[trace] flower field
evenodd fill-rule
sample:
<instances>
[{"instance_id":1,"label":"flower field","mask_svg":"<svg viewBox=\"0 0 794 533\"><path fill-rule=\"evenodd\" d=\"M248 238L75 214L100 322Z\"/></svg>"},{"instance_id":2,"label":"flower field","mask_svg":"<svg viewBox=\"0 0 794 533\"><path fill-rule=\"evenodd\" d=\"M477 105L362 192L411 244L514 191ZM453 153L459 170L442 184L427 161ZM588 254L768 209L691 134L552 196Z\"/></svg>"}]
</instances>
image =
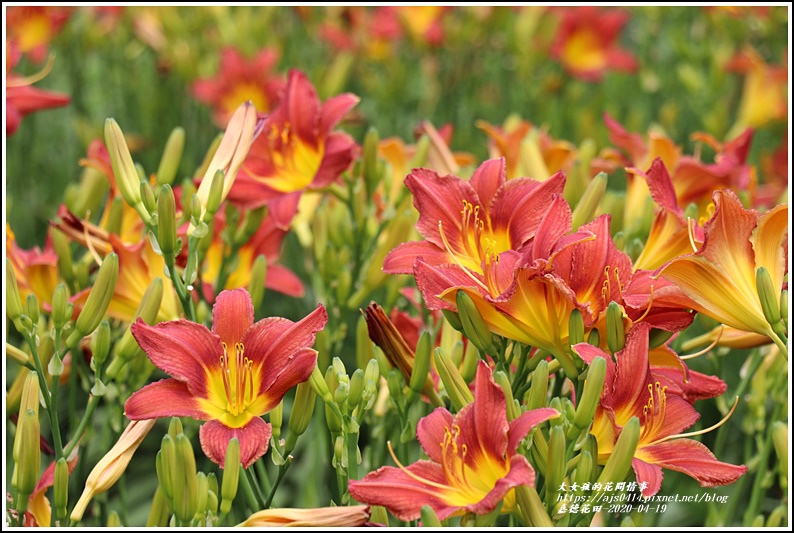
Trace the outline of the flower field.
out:
<instances>
[{"instance_id":1,"label":"flower field","mask_svg":"<svg viewBox=\"0 0 794 533\"><path fill-rule=\"evenodd\" d=\"M5 524L14 527L360 527L789 527L789 430L789 6L669 7L213 6L42 7L17 4L5 8L5 253Z\"/></svg>"}]
</instances>

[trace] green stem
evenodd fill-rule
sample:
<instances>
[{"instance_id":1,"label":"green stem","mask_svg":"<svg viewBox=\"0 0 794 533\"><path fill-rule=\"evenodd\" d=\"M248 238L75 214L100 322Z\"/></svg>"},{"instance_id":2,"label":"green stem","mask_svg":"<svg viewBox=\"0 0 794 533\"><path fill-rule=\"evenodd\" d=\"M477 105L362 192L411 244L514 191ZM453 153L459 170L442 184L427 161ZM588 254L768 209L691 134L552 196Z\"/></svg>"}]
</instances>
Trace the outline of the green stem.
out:
<instances>
[{"instance_id":1,"label":"green stem","mask_svg":"<svg viewBox=\"0 0 794 533\"><path fill-rule=\"evenodd\" d=\"M57 458L63 457L63 449L60 428L58 422L57 413L53 408L53 400L51 391L47 384L34 336L32 335L26 335L26 339L31 350L33 356L39 383L47 412L49 417L51 426L54 446ZM57 386L57 380L53 377L53 386ZM54 356L58 356L57 352Z\"/></svg>"},{"instance_id":2,"label":"green stem","mask_svg":"<svg viewBox=\"0 0 794 533\"><path fill-rule=\"evenodd\" d=\"M751 492L751 496L749 504L745 512L743 522L745 527L750 526L760 509L761 499L765 491L762 485L767 471L766 467L772 446L773 425L767 423L767 430L756 471ZM777 419L778 408L775 413L771 420Z\"/></svg>"},{"instance_id":3,"label":"green stem","mask_svg":"<svg viewBox=\"0 0 794 533\"><path fill-rule=\"evenodd\" d=\"M287 462L279 467L279 471L265 502L264 507L266 509L270 508L273 498L279 485L287 471L292 462L292 461L288 456Z\"/></svg>"},{"instance_id":4,"label":"green stem","mask_svg":"<svg viewBox=\"0 0 794 533\"><path fill-rule=\"evenodd\" d=\"M245 471L249 477L249 481L255 495L258 503L262 506L263 509L268 507L265 504L264 496L261 490L261 488L254 472L251 468L245 469Z\"/></svg>"},{"instance_id":5,"label":"green stem","mask_svg":"<svg viewBox=\"0 0 794 533\"><path fill-rule=\"evenodd\" d=\"M217 294L224 289L230 273L229 270L229 259L236 256L239 248L237 245L232 245L230 248L224 247L224 251L215 286L215 293Z\"/></svg>"},{"instance_id":6,"label":"green stem","mask_svg":"<svg viewBox=\"0 0 794 533\"><path fill-rule=\"evenodd\" d=\"M749 385L751 380L760 366L763 360L761 353L758 349L755 349L752 354L748 365L748 369L738 386L733 396L737 396L742 398L746 389ZM721 457L729 432L729 424L723 424L718 430L715 445L713 451L717 457Z\"/></svg>"},{"instance_id":7,"label":"green stem","mask_svg":"<svg viewBox=\"0 0 794 533\"><path fill-rule=\"evenodd\" d=\"M239 467L240 469L239 482L245 499L252 512L257 512L259 510L259 505L248 478L246 471L241 464Z\"/></svg>"},{"instance_id":8,"label":"green stem","mask_svg":"<svg viewBox=\"0 0 794 533\"><path fill-rule=\"evenodd\" d=\"M347 439L348 467L348 480L358 480L358 466L357 462L358 450L358 433L347 433Z\"/></svg>"},{"instance_id":9,"label":"green stem","mask_svg":"<svg viewBox=\"0 0 794 533\"><path fill-rule=\"evenodd\" d=\"M768 335L778 348L786 360L788 360L788 351L786 343L776 332L772 331Z\"/></svg>"},{"instance_id":10,"label":"green stem","mask_svg":"<svg viewBox=\"0 0 794 533\"><path fill-rule=\"evenodd\" d=\"M98 405L101 397L95 396L91 396L87 405L86 410L71 440L63 450L63 456L68 458L77 444L78 444L92 416L94 411Z\"/></svg>"}]
</instances>

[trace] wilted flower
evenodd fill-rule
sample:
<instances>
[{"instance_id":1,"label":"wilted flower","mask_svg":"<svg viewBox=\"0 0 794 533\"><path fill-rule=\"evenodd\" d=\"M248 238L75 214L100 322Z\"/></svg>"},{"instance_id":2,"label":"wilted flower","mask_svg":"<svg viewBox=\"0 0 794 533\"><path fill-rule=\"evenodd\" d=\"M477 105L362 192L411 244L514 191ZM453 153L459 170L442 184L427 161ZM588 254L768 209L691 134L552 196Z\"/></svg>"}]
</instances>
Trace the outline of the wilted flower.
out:
<instances>
[{"instance_id":1,"label":"wilted flower","mask_svg":"<svg viewBox=\"0 0 794 533\"><path fill-rule=\"evenodd\" d=\"M358 505L360 506L344 506L308 509L279 508L267 509L256 512L238 526L243 527L322 527L326 528L337 527L357 527L365 525L370 517L370 510L369 506Z\"/></svg>"},{"instance_id":2,"label":"wilted flower","mask_svg":"<svg viewBox=\"0 0 794 533\"><path fill-rule=\"evenodd\" d=\"M294 386L308 379L315 365L317 352L311 348L317 331L323 328L328 319L323 305L297 323L278 317L266 318L254 323L254 311L251 297L245 289L220 292L213 307L213 329L185 320L169 321L150 327L140 319L131 326L131 332L154 365L174 377L150 384L133 394L124 405L127 418L138 420L174 416L186 416L205 421L200 430L200 440L203 451L214 462L222 467L229 441L236 437L240 443L242 465L246 468L266 452L272 428L261 417L279 404L286 393Z\"/></svg>"},{"instance_id":3,"label":"wilted flower","mask_svg":"<svg viewBox=\"0 0 794 533\"><path fill-rule=\"evenodd\" d=\"M422 447L430 460L420 460L406 467L398 463L398 468L385 466L369 474L359 481L350 480L348 487L351 496L358 501L385 507L399 519L407 521L419 518L422 505L429 505L441 519L466 512L485 514L492 512L500 502L505 501L501 511L509 511L515 504L512 488L523 485L534 486L535 473L526 458L516 451L519 445L533 427L559 414L554 409L544 408L526 412L511 422L507 420L504 391L493 381L491 369L482 360L478 365L473 403L466 405L455 416L441 406L418 422L417 436Z\"/></svg>"}]
</instances>

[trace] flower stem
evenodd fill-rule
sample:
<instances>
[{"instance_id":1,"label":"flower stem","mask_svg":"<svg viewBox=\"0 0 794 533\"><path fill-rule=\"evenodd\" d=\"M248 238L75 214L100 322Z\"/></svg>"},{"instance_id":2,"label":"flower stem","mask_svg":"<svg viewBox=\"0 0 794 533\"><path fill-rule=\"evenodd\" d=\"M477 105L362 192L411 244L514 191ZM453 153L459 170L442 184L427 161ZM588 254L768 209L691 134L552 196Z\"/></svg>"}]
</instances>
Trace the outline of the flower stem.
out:
<instances>
[{"instance_id":1,"label":"flower stem","mask_svg":"<svg viewBox=\"0 0 794 533\"><path fill-rule=\"evenodd\" d=\"M57 413L53 407L53 396L44 376L44 372L36 343L34 334L30 334L25 336L32 353L41 390L50 421L52 432L54 446L57 458L63 457L63 449L61 436ZM57 379L53 377L53 387L57 387ZM58 354L53 355L58 357Z\"/></svg>"},{"instance_id":2,"label":"flower stem","mask_svg":"<svg viewBox=\"0 0 794 533\"><path fill-rule=\"evenodd\" d=\"M273 498L279 485L287 471L292 462L291 456L288 456L285 463L279 467L279 471L270 491L264 503L264 509L270 508Z\"/></svg>"}]
</instances>

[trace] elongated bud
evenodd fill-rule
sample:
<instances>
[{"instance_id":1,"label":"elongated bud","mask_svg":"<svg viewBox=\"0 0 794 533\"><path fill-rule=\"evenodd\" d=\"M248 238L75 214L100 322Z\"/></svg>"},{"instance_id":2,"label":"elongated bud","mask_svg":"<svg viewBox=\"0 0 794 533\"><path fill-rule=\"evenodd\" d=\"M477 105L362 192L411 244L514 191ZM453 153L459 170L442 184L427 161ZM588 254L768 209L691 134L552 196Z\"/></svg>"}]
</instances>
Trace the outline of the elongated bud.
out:
<instances>
[{"instance_id":1,"label":"elongated bud","mask_svg":"<svg viewBox=\"0 0 794 533\"><path fill-rule=\"evenodd\" d=\"M433 509L428 505L423 505L420 510L421 522L421 527L442 527L441 522Z\"/></svg>"},{"instance_id":2,"label":"elongated bud","mask_svg":"<svg viewBox=\"0 0 794 533\"><path fill-rule=\"evenodd\" d=\"M26 302L26 308L27 314L30 318L34 326L39 322L40 315L39 310L39 306L38 301L35 294L31 293L27 295Z\"/></svg>"},{"instance_id":3,"label":"elongated bud","mask_svg":"<svg viewBox=\"0 0 794 533\"><path fill-rule=\"evenodd\" d=\"M207 502L206 509L214 515L217 515L219 503L218 498L220 492L217 478L214 472L210 472L207 476L207 489L209 493L209 497Z\"/></svg>"},{"instance_id":4,"label":"elongated bud","mask_svg":"<svg viewBox=\"0 0 794 533\"><path fill-rule=\"evenodd\" d=\"M458 291L456 297L457 307L464 333L469 340L474 343L479 350L486 352L491 349L493 342L493 336L482 316L470 296L463 291Z\"/></svg>"},{"instance_id":5,"label":"elongated bud","mask_svg":"<svg viewBox=\"0 0 794 533\"><path fill-rule=\"evenodd\" d=\"M551 426L549 439L546 469L547 483L546 503L548 508L552 508L556 499L556 494L565 477L567 463L565 453L565 437L563 427L559 426Z\"/></svg>"},{"instance_id":6,"label":"elongated bud","mask_svg":"<svg viewBox=\"0 0 794 533\"><path fill-rule=\"evenodd\" d=\"M351 410L355 408L359 403L363 395L365 382L364 379L364 370L357 368L353 373L350 379L349 393L347 401Z\"/></svg>"},{"instance_id":7,"label":"elongated bud","mask_svg":"<svg viewBox=\"0 0 794 533\"><path fill-rule=\"evenodd\" d=\"M66 341L67 347L74 348L81 338L90 334L95 330L104 317L115 290L119 269L118 255L111 253L105 257L99 270L93 287L82 310L75 323L75 329Z\"/></svg>"},{"instance_id":8,"label":"elongated bud","mask_svg":"<svg viewBox=\"0 0 794 533\"><path fill-rule=\"evenodd\" d=\"M608 306L606 318L607 330L607 343L610 350L613 354L623 349L625 342L625 334L623 322L624 314L622 307L616 302L612 301Z\"/></svg>"},{"instance_id":9,"label":"elongated bud","mask_svg":"<svg viewBox=\"0 0 794 533\"><path fill-rule=\"evenodd\" d=\"M194 452L189 440L183 433L176 436L175 442L177 467L174 479L174 496L173 500L174 506L173 510L178 519L185 521L191 520L197 511L198 485Z\"/></svg>"},{"instance_id":10,"label":"elongated bud","mask_svg":"<svg viewBox=\"0 0 794 533\"><path fill-rule=\"evenodd\" d=\"M113 528L119 528L122 526L121 521L119 515L117 511L113 510L108 515L107 524L106 522L106 527Z\"/></svg>"},{"instance_id":11,"label":"elongated bud","mask_svg":"<svg viewBox=\"0 0 794 533\"><path fill-rule=\"evenodd\" d=\"M494 372L493 375L494 380L501 388L505 395L506 407L506 412L508 421L511 421L518 417L521 413L520 408L514 401L512 390L508 377L503 371L499 370Z\"/></svg>"},{"instance_id":12,"label":"elongated bud","mask_svg":"<svg viewBox=\"0 0 794 533\"><path fill-rule=\"evenodd\" d=\"M168 185L162 185L157 203L158 221L158 242L160 249L164 256L172 256L180 252L177 248L176 217L175 200L172 188Z\"/></svg>"},{"instance_id":13,"label":"elongated bud","mask_svg":"<svg viewBox=\"0 0 794 533\"><path fill-rule=\"evenodd\" d=\"M224 178L224 174L222 170L218 170L211 178L211 184L207 198L206 213L203 218L205 222L209 221L219 209L223 199Z\"/></svg>"},{"instance_id":14,"label":"elongated bud","mask_svg":"<svg viewBox=\"0 0 794 533\"><path fill-rule=\"evenodd\" d=\"M582 315L579 309L573 309L569 318L569 344L572 346L584 342L584 323Z\"/></svg>"},{"instance_id":15,"label":"elongated bud","mask_svg":"<svg viewBox=\"0 0 794 533\"><path fill-rule=\"evenodd\" d=\"M788 290L782 290L780 298L780 312L782 320L784 324L785 329L788 329Z\"/></svg>"},{"instance_id":16,"label":"elongated bud","mask_svg":"<svg viewBox=\"0 0 794 533\"><path fill-rule=\"evenodd\" d=\"M37 372L31 370L26 377L24 382L20 404L20 412L24 412L28 410L33 410L38 416L40 401L40 385Z\"/></svg>"},{"instance_id":17,"label":"elongated bud","mask_svg":"<svg viewBox=\"0 0 794 533\"><path fill-rule=\"evenodd\" d=\"M363 160L362 171L368 194L371 195L375 189L380 179L380 175L378 163L378 148L380 141L378 131L374 127L370 127L365 137L363 147Z\"/></svg>"},{"instance_id":18,"label":"elongated bud","mask_svg":"<svg viewBox=\"0 0 794 533\"><path fill-rule=\"evenodd\" d=\"M53 500L57 519L61 520L67 515L68 495L68 481L69 475L68 466L66 458L62 457L56 462L54 476L53 492L54 496Z\"/></svg>"},{"instance_id":19,"label":"elongated bud","mask_svg":"<svg viewBox=\"0 0 794 533\"><path fill-rule=\"evenodd\" d=\"M450 325L456 330L463 333L463 326L458 313L447 309L442 309L442 313L445 318Z\"/></svg>"},{"instance_id":20,"label":"elongated bud","mask_svg":"<svg viewBox=\"0 0 794 533\"><path fill-rule=\"evenodd\" d=\"M290 453L294 448L294 440L305 432L309 425L314 411L316 395L311 386L306 382L302 382L296 386L296 396L290 416L288 426L290 431L285 448L286 453Z\"/></svg>"},{"instance_id":21,"label":"elongated bud","mask_svg":"<svg viewBox=\"0 0 794 533\"><path fill-rule=\"evenodd\" d=\"M366 368L370 360L374 357L372 347L372 342L369 337L368 333L366 317L363 315L358 318L356 326L356 360L358 368Z\"/></svg>"},{"instance_id":22,"label":"elongated bud","mask_svg":"<svg viewBox=\"0 0 794 533\"><path fill-rule=\"evenodd\" d=\"M116 483L126 469L135 451L156 422L156 418L149 420L137 420L130 423L119 438L117 442L111 449L97 464L87 478L84 490L70 516L71 520L75 522L80 521L90 501L95 495L105 492Z\"/></svg>"},{"instance_id":23,"label":"elongated bud","mask_svg":"<svg viewBox=\"0 0 794 533\"><path fill-rule=\"evenodd\" d=\"M778 505L770 514L766 522L766 527L770 527L775 528L780 527L783 522L786 518L788 514L788 506L784 505Z\"/></svg>"},{"instance_id":24,"label":"elongated bud","mask_svg":"<svg viewBox=\"0 0 794 533\"><path fill-rule=\"evenodd\" d=\"M167 435L168 439L167 444L165 438L161 445L161 450L157 451L155 464L156 468L156 472L159 484L158 490L162 490L164 497L168 500L169 504L173 499L173 467L170 463L174 460L175 454L173 446L173 440Z\"/></svg>"},{"instance_id":25,"label":"elongated bud","mask_svg":"<svg viewBox=\"0 0 794 533\"><path fill-rule=\"evenodd\" d=\"M397 369L392 369L387 376L387 384L391 398L392 398L396 405L401 406L405 405L404 400L403 388L404 386L404 380Z\"/></svg>"},{"instance_id":26,"label":"elongated bud","mask_svg":"<svg viewBox=\"0 0 794 533\"><path fill-rule=\"evenodd\" d=\"M104 319L92 336L91 343L92 356L96 370L99 370L106 360L109 352L111 339L111 333L109 323Z\"/></svg>"},{"instance_id":27,"label":"elongated bud","mask_svg":"<svg viewBox=\"0 0 794 533\"><path fill-rule=\"evenodd\" d=\"M58 262L59 272L64 280L70 284L74 282L75 277L73 259L69 240L65 234L58 230L52 230L50 234L53 247L58 257Z\"/></svg>"},{"instance_id":28,"label":"elongated bud","mask_svg":"<svg viewBox=\"0 0 794 533\"><path fill-rule=\"evenodd\" d=\"M763 312L767 322L773 325L778 324L781 320L781 316L779 304L780 293L779 288L775 288L768 270L764 267L759 267L756 272L756 278L757 290Z\"/></svg>"},{"instance_id":29,"label":"elongated bud","mask_svg":"<svg viewBox=\"0 0 794 533\"><path fill-rule=\"evenodd\" d=\"M592 345L598 347L600 346L600 335L599 331L595 328L593 328L588 335L587 342Z\"/></svg>"},{"instance_id":30,"label":"elongated bud","mask_svg":"<svg viewBox=\"0 0 794 533\"><path fill-rule=\"evenodd\" d=\"M6 346L6 357L20 365L25 365L32 361L28 354L16 347L7 343Z\"/></svg>"},{"instance_id":31,"label":"elongated bud","mask_svg":"<svg viewBox=\"0 0 794 533\"><path fill-rule=\"evenodd\" d=\"M672 332L656 328L651 328L649 335L649 349L653 349L663 345L671 338L674 333Z\"/></svg>"},{"instance_id":32,"label":"elongated bud","mask_svg":"<svg viewBox=\"0 0 794 533\"><path fill-rule=\"evenodd\" d=\"M142 207L142 199L140 189L140 180L122 132L115 119L109 118L105 122L104 134L106 146L110 157L113 170L120 193L126 202L140 213Z\"/></svg>"},{"instance_id":33,"label":"elongated bud","mask_svg":"<svg viewBox=\"0 0 794 533\"><path fill-rule=\"evenodd\" d=\"M574 232L581 226L590 221L591 221L606 190L607 182L607 174L603 172L599 172L588 185L584 193L577 204L572 213L572 228Z\"/></svg>"},{"instance_id":34,"label":"elongated bud","mask_svg":"<svg viewBox=\"0 0 794 533\"><path fill-rule=\"evenodd\" d=\"M191 224L196 225L201 221L202 207L201 202L197 194L193 194L190 199L189 203L190 207L190 216Z\"/></svg>"},{"instance_id":35,"label":"elongated bud","mask_svg":"<svg viewBox=\"0 0 794 533\"><path fill-rule=\"evenodd\" d=\"M788 474L789 476L788 463L789 443L788 424L778 421L773 422L772 434L772 438L775 451L778 458L779 470L781 476L781 480L787 484Z\"/></svg>"},{"instance_id":36,"label":"elongated bud","mask_svg":"<svg viewBox=\"0 0 794 533\"><path fill-rule=\"evenodd\" d=\"M163 295L164 285L161 278L155 277L151 282L147 288L136 310L130 325L135 322L140 318L148 325L154 324L160 309ZM125 364L138 356L143 354L143 350L139 346L131 332L130 327L127 327L126 331L115 347L115 358L111 363L107 370L107 375L112 378L117 377L118 373Z\"/></svg>"},{"instance_id":37,"label":"elongated bud","mask_svg":"<svg viewBox=\"0 0 794 533\"><path fill-rule=\"evenodd\" d=\"M437 371L451 401L456 410L460 410L466 405L474 401L473 394L459 372L457 368L452 362L444 350L440 348L436 348L434 354Z\"/></svg>"},{"instance_id":38,"label":"elongated bud","mask_svg":"<svg viewBox=\"0 0 794 533\"><path fill-rule=\"evenodd\" d=\"M157 202L155 198L154 192L148 182L143 179L140 183L140 188L142 200L142 203L148 213L156 213L158 209Z\"/></svg>"},{"instance_id":39,"label":"elongated bud","mask_svg":"<svg viewBox=\"0 0 794 533\"><path fill-rule=\"evenodd\" d=\"M205 512L209 495L209 486L207 476L202 472L198 472L196 475L197 495L195 516L199 516Z\"/></svg>"},{"instance_id":40,"label":"elongated bud","mask_svg":"<svg viewBox=\"0 0 794 533\"><path fill-rule=\"evenodd\" d=\"M10 261L6 258L6 300L7 316L15 324L22 314L22 305L14 270Z\"/></svg>"},{"instance_id":41,"label":"elongated bud","mask_svg":"<svg viewBox=\"0 0 794 533\"><path fill-rule=\"evenodd\" d=\"M366 309L365 314L370 338L384 353L392 365L401 371L406 380L410 380L412 375L414 354L403 337L379 305L372 302Z\"/></svg>"},{"instance_id":42,"label":"elongated bud","mask_svg":"<svg viewBox=\"0 0 794 533\"><path fill-rule=\"evenodd\" d=\"M284 412L283 399L277 406L268 413L269 419L272 429L272 437L277 441L280 439L283 422L283 410Z\"/></svg>"},{"instance_id":43,"label":"elongated bud","mask_svg":"<svg viewBox=\"0 0 794 533\"><path fill-rule=\"evenodd\" d=\"M572 480L573 481L580 485L582 484L591 482L595 464L594 463L593 458L589 451L582 451L580 454L579 460L573 473Z\"/></svg>"},{"instance_id":44,"label":"elongated bud","mask_svg":"<svg viewBox=\"0 0 794 533\"><path fill-rule=\"evenodd\" d=\"M532 375L532 380L530 388L529 395L527 402L527 409L532 410L546 406L549 374L548 365L547 360L541 360Z\"/></svg>"},{"instance_id":45,"label":"elongated bud","mask_svg":"<svg viewBox=\"0 0 794 533\"><path fill-rule=\"evenodd\" d=\"M103 229L109 233L117 234L121 234L122 225L124 214L124 201L120 198L116 197L110 202L107 210L108 214L105 225L104 225Z\"/></svg>"},{"instance_id":46,"label":"elongated bud","mask_svg":"<svg viewBox=\"0 0 794 533\"><path fill-rule=\"evenodd\" d=\"M184 432L182 423L180 417L171 417L169 423L168 434L172 439L176 439L176 437Z\"/></svg>"},{"instance_id":47,"label":"elongated bud","mask_svg":"<svg viewBox=\"0 0 794 533\"><path fill-rule=\"evenodd\" d=\"M253 303L254 309L258 309L262 302L265 292L265 287L268 267L265 255L260 254L255 259L250 272L250 279L248 289Z\"/></svg>"},{"instance_id":48,"label":"elongated bud","mask_svg":"<svg viewBox=\"0 0 794 533\"><path fill-rule=\"evenodd\" d=\"M226 514L230 511L233 501L237 493L241 470L239 467L241 460L239 440L233 437L228 444L224 464L224 470L221 487L221 502L220 507L221 513Z\"/></svg>"},{"instance_id":49,"label":"elongated bud","mask_svg":"<svg viewBox=\"0 0 794 533\"><path fill-rule=\"evenodd\" d=\"M638 417L632 417L623 427L613 450L597 481L605 485L608 482L616 483L624 480L630 469L639 440L640 432L640 425ZM594 491L589 500L591 504L598 501L603 491Z\"/></svg>"},{"instance_id":50,"label":"elongated bud","mask_svg":"<svg viewBox=\"0 0 794 533\"><path fill-rule=\"evenodd\" d=\"M32 409L28 409L20 415L15 438L15 444L14 448L19 450L16 467L17 473L17 490L23 494L30 495L34 490L39 477L41 460L40 443L40 424L37 412Z\"/></svg>"},{"instance_id":51,"label":"elongated bud","mask_svg":"<svg viewBox=\"0 0 794 533\"><path fill-rule=\"evenodd\" d=\"M327 404L334 401L324 377L323 377L322 373L317 365L315 365L312 374L309 378L308 382L314 390L317 395Z\"/></svg>"},{"instance_id":52,"label":"elongated bud","mask_svg":"<svg viewBox=\"0 0 794 533\"><path fill-rule=\"evenodd\" d=\"M606 361L601 357L596 357L590 365L585 382L582 395L578 402L573 422L574 426L580 430L584 430L588 428L592 422L596 410L599 404L606 373Z\"/></svg>"},{"instance_id":53,"label":"elongated bud","mask_svg":"<svg viewBox=\"0 0 794 533\"><path fill-rule=\"evenodd\" d=\"M342 406L336 399L346 394L345 390L340 390L340 385L337 374L331 365L326 371L325 382L328 390L334 390L331 402L326 402L325 409L326 420L328 427L332 434L336 434L342 431L342 422L332 406L332 403Z\"/></svg>"},{"instance_id":54,"label":"elongated bud","mask_svg":"<svg viewBox=\"0 0 794 533\"><path fill-rule=\"evenodd\" d=\"M411 389L418 393L422 392L428 379L431 364L432 340L429 331L423 331L418 340L416 350L412 372L411 373L409 385Z\"/></svg>"},{"instance_id":55,"label":"elongated bud","mask_svg":"<svg viewBox=\"0 0 794 533\"><path fill-rule=\"evenodd\" d=\"M170 514L169 504L161 486L158 486L153 497L151 509L145 525L148 527L167 527Z\"/></svg>"},{"instance_id":56,"label":"elongated bud","mask_svg":"<svg viewBox=\"0 0 794 533\"><path fill-rule=\"evenodd\" d=\"M475 377L478 361L480 360L478 351L472 343L467 343L465 350L464 350L462 363L460 366L460 372L465 382L470 383Z\"/></svg>"},{"instance_id":57,"label":"elongated bud","mask_svg":"<svg viewBox=\"0 0 794 533\"><path fill-rule=\"evenodd\" d=\"M243 222L238 228L233 237L233 241L235 244L242 245L246 244L250 239L260 228L263 220L267 213L267 206L262 207L246 211Z\"/></svg>"},{"instance_id":58,"label":"elongated bud","mask_svg":"<svg viewBox=\"0 0 794 533\"><path fill-rule=\"evenodd\" d=\"M163 185L170 185L174 180L178 171L184 147L185 139L185 130L181 127L176 127L170 134L165 146L158 168L156 175L158 184Z\"/></svg>"},{"instance_id":59,"label":"elongated bud","mask_svg":"<svg viewBox=\"0 0 794 533\"><path fill-rule=\"evenodd\" d=\"M56 329L62 329L66 323L70 320L73 310L73 305L68 300L68 292L64 284L60 282L56 287L53 293L52 302L52 313L51 313L53 324Z\"/></svg>"}]
</instances>

